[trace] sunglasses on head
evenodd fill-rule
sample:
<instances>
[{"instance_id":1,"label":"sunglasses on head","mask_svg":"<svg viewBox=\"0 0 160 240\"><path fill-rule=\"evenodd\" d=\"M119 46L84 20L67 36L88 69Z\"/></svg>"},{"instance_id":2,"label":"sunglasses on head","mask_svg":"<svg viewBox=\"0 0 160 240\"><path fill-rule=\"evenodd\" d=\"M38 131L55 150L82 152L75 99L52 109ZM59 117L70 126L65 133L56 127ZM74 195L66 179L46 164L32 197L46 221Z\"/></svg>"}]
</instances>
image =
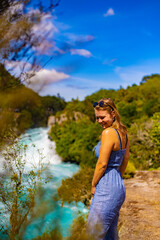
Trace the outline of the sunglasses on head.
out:
<instances>
[{"instance_id":1,"label":"sunglasses on head","mask_svg":"<svg viewBox=\"0 0 160 240\"><path fill-rule=\"evenodd\" d=\"M105 101L101 101L99 102L94 102L93 105L94 109L98 104L100 107L106 106L104 105L109 106L114 112L114 108L110 105L109 104L104 102Z\"/></svg>"}]
</instances>

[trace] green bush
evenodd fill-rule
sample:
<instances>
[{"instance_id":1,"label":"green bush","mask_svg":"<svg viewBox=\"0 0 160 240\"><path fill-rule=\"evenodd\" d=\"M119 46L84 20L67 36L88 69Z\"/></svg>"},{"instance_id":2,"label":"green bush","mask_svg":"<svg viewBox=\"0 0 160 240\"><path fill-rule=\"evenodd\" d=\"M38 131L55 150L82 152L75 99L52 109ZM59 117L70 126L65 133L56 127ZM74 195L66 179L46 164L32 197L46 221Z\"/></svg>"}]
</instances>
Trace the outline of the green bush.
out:
<instances>
[{"instance_id":1,"label":"green bush","mask_svg":"<svg viewBox=\"0 0 160 240\"><path fill-rule=\"evenodd\" d=\"M125 172L123 177L126 179L128 179L134 177L136 169L133 163L129 161Z\"/></svg>"},{"instance_id":2,"label":"green bush","mask_svg":"<svg viewBox=\"0 0 160 240\"><path fill-rule=\"evenodd\" d=\"M134 164L137 170L138 169L143 169L156 168L160 167L160 153L159 155L160 149L160 113L155 113L152 118L148 119L145 119L136 123L132 124L129 130L130 148L130 160L135 163Z\"/></svg>"},{"instance_id":3,"label":"green bush","mask_svg":"<svg viewBox=\"0 0 160 240\"><path fill-rule=\"evenodd\" d=\"M58 154L62 157L63 161L66 161L75 162L81 165L86 165L92 167L94 167L96 162L96 158L93 156L92 151L93 147L97 144L101 130L99 126L91 121L86 117L84 116L83 118L78 120L79 121L67 121L60 125L56 124L51 130L50 135L52 139L56 142L56 150Z\"/></svg>"},{"instance_id":4,"label":"green bush","mask_svg":"<svg viewBox=\"0 0 160 240\"><path fill-rule=\"evenodd\" d=\"M86 167L82 168L81 168L78 173L74 174L73 177L66 179L62 180L62 184L57 190L59 198L62 202L61 202L63 206L63 202L68 201L66 202L70 203L73 201L77 202L80 201L84 203L87 207L89 205L89 201L91 198L91 184L94 172L94 169Z\"/></svg>"},{"instance_id":5,"label":"green bush","mask_svg":"<svg viewBox=\"0 0 160 240\"><path fill-rule=\"evenodd\" d=\"M20 115L17 120L18 126L18 130L19 128L20 132L22 132L28 128L30 128L32 124L32 116L30 112L26 110L22 110L22 113L21 111Z\"/></svg>"}]
</instances>

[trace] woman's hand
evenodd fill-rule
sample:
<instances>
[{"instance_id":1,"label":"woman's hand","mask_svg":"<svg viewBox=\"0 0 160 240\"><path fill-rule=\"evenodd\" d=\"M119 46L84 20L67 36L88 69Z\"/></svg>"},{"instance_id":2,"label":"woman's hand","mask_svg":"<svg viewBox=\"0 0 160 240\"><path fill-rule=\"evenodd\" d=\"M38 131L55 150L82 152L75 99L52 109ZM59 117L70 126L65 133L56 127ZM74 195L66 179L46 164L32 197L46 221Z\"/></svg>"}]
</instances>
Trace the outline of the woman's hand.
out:
<instances>
[{"instance_id":1,"label":"woman's hand","mask_svg":"<svg viewBox=\"0 0 160 240\"><path fill-rule=\"evenodd\" d=\"M95 186L92 186L91 190L91 194L94 195L96 188Z\"/></svg>"}]
</instances>

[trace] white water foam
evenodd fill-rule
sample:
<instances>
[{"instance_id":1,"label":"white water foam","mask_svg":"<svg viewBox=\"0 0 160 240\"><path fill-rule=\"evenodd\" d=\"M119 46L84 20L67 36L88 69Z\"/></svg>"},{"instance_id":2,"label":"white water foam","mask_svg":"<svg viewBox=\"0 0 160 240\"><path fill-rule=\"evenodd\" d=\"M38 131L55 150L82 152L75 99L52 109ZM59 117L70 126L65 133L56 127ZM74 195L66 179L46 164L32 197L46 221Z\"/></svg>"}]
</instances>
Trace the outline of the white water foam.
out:
<instances>
[{"instance_id":1,"label":"white water foam","mask_svg":"<svg viewBox=\"0 0 160 240\"><path fill-rule=\"evenodd\" d=\"M20 143L25 144L28 146L27 149L27 156L26 154L27 162L26 167L28 168L29 166L29 169L32 165L36 165L36 167L39 163L40 158L43 158L44 156L43 162L46 163L55 164L53 165L59 164L61 163L61 159L58 155L55 150L55 142L51 141L50 140L48 137L48 132L49 128L37 128L26 131L26 133L21 136L21 140ZM34 148L33 146L34 144Z\"/></svg>"}]
</instances>

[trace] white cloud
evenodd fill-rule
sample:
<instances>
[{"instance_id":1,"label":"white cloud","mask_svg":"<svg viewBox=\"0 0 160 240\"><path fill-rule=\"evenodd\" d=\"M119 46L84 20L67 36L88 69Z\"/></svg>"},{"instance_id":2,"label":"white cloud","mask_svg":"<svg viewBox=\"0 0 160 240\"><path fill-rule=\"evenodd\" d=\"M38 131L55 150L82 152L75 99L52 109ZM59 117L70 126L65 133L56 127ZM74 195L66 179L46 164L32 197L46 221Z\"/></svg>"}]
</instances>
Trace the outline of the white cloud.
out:
<instances>
[{"instance_id":1,"label":"white cloud","mask_svg":"<svg viewBox=\"0 0 160 240\"><path fill-rule=\"evenodd\" d=\"M82 35L71 33L65 33L64 36L65 36L70 40L68 41L77 42L83 42L81 43L86 42L92 41L96 38L92 35Z\"/></svg>"},{"instance_id":2,"label":"white cloud","mask_svg":"<svg viewBox=\"0 0 160 240\"><path fill-rule=\"evenodd\" d=\"M81 49L71 49L70 51L72 56L73 55L78 55L83 56L87 58L91 57L92 56L91 52L87 51L89 50Z\"/></svg>"},{"instance_id":3,"label":"white cloud","mask_svg":"<svg viewBox=\"0 0 160 240\"><path fill-rule=\"evenodd\" d=\"M55 22L56 25L59 30L65 31L71 28L71 26L65 23L61 22Z\"/></svg>"},{"instance_id":4,"label":"white cloud","mask_svg":"<svg viewBox=\"0 0 160 240\"><path fill-rule=\"evenodd\" d=\"M70 77L66 74L62 72L58 72L54 69L51 70L43 69L38 72L35 73L29 80L26 85L30 88L31 88L35 91L40 91L47 85L57 82L59 82Z\"/></svg>"},{"instance_id":5,"label":"white cloud","mask_svg":"<svg viewBox=\"0 0 160 240\"><path fill-rule=\"evenodd\" d=\"M104 17L106 17L115 15L115 13L113 9L111 8L110 7L104 15Z\"/></svg>"},{"instance_id":6,"label":"white cloud","mask_svg":"<svg viewBox=\"0 0 160 240\"><path fill-rule=\"evenodd\" d=\"M32 66L30 63L23 61L11 61L5 60L4 64L7 70L13 74L14 76L19 77L22 73L27 72L31 70Z\"/></svg>"},{"instance_id":7,"label":"white cloud","mask_svg":"<svg viewBox=\"0 0 160 240\"><path fill-rule=\"evenodd\" d=\"M46 35L46 33L48 38L52 38L54 34L59 32L59 31L51 21L49 21L51 17L50 15L45 15L40 19L42 20L38 23L34 25L32 29L34 33L38 34L39 36L42 35Z\"/></svg>"},{"instance_id":8,"label":"white cloud","mask_svg":"<svg viewBox=\"0 0 160 240\"><path fill-rule=\"evenodd\" d=\"M89 75L89 78L80 76L72 76L67 80L69 81L62 81L54 84L46 85L46 86L41 93L43 96L48 94L53 95L57 95L57 92L58 93L68 101L69 101L73 98L77 98L77 96L80 100L84 100L85 96L92 94L92 93L97 91L100 89L119 89L120 85L121 85L125 88L130 85L130 86L135 83L139 84L142 79L145 75L149 75L157 73L160 73L160 59L155 59L143 62L138 65L128 66L124 67L118 66L115 68L113 73L110 73ZM92 86L89 89L88 86Z\"/></svg>"},{"instance_id":9,"label":"white cloud","mask_svg":"<svg viewBox=\"0 0 160 240\"><path fill-rule=\"evenodd\" d=\"M53 54L53 51L52 53L51 48L55 50L56 50L56 44L53 40L52 43L49 41L45 39L43 39L44 40L39 43L39 45L38 43L36 47L33 47L33 50L35 50L37 55L39 55L43 54L48 55L48 56Z\"/></svg>"},{"instance_id":10,"label":"white cloud","mask_svg":"<svg viewBox=\"0 0 160 240\"><path fill-rule=\"evenodd\" d=\"M117 60L119 60L117 58L113 58L111 59L105 59L102 64L110 66L112 66L113 63Z\"/></svg>"},{"instance_id":11,"label":"white cloud","mask_svg":"<svg viewBox=\"0 0 160 240\"><path fill-rule=\"evenodd\" d=\"M35 10L31 9L28 14L29 15L41 15L40 21L40 22L37 23L32 27L33 39L35 38L37 45L33 47L33 50L36 51L37 54L42 54L49 55L55 51L57 50L56 44L54 40L53 42L53 38L56 36L54 35L59 33L59 31L53 23L52 20L53 20L53 16L50 14L46 14L45 12L42 16L42 14L40 14L39 10Z\"/></svg>"}]
</instances>

